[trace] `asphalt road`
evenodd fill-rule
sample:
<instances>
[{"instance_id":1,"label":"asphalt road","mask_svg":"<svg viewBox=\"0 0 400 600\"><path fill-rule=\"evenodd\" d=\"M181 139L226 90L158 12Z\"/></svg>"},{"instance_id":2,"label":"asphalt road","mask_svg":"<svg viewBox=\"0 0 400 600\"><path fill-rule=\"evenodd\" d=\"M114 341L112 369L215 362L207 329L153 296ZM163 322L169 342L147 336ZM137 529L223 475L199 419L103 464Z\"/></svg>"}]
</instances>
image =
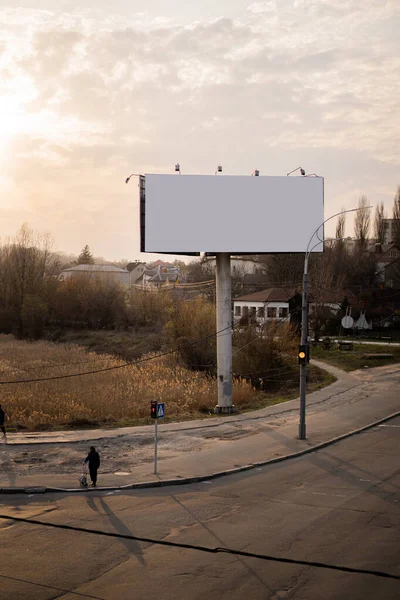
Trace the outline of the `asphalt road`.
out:
<instances>
[{"instance_id":1,"label":"asphalt road","mask_svg":"<svg viewBox=\"0 0 400 600\"><path fill-rule=\"evenodd\" d=\"M400 418L305 457L227 478L190 486L129 492L93 492L87 495L2 496L0 513L45 521L209 547L225 547L281 557L389 572L400 576ZM0 600L34 600L91 598L114 600L153 598L171 600L218 598L263 600L400 599L400 581L305 566L298 566L222 554L213 555L195 550L180 549L77 532L0 520Z\"/></svg>"}]
</instances>

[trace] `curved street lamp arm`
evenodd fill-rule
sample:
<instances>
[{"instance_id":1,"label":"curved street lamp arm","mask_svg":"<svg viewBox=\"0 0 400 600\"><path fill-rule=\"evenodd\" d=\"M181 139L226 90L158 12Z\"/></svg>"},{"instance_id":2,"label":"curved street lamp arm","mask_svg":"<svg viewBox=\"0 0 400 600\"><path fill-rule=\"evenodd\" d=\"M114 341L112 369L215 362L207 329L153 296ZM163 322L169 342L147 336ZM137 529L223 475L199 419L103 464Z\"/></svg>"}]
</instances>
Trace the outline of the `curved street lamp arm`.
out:
<instances>
[{"instance_id":1,"label":"curved street lamp arm","mask_svg":"<svg viewBox=\"0 0 400 600\"><path fill-rule=\"evenodd\" d=\"M352 208L354 209L350 209L342 211L341 211L331 216L322 222L313 233L309 240L308 245L306 251L306 255L307 255L312 251L309 248L313 238L318 232L323 225L332 219L342 214L353 212L360 210L360 208ZM371 207L364 207L367 208L373 208ZM321 242L323 241L322 239Z\"/></svg>"}]
</instances>

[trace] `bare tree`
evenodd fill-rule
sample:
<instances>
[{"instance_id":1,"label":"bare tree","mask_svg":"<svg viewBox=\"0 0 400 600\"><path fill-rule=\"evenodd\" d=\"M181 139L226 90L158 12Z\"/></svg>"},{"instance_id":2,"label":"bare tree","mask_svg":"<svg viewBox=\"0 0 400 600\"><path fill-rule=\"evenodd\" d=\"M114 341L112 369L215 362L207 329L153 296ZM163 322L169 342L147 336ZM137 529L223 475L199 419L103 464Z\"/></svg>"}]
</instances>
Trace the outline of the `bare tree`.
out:
<instances>
[{"instance_id":1,"label":"bare tree","mask_svg":"<svg viewBox=\"0 0 400 600\"><path fill-rule=\"evenodd\" d=\"M398 186L394 199L393 206L393 212L392 216L393 220L393 227L392 231L393 233L393 237L392 241L400 248L400 186Z\"/></svg>"},{"instance_id":2,"label":"bare tree","mask_svg":"<svg viewBox=\"0 0 400 600\"><path fill-rule=\"evenodd\" d=\"M356 214L354 227L355 237L357 241L357 248L361 253L366 249L370 227L370 214L368 206L368 201L366 196L361 196L358 203L358 210Z\"/></svg>"},{"instance_id":3,"label":"bare tree","mask_svg":"<svg viewBox=\"0 0 400 600\"><path fill-rule=\"evenodd\" d=\"M335 235L337 241L342 241L345 236L346 216L346 214L342 213L343 214L339 214L337 221ZM342 207L342 211L344 210Z\"/></svg>"},{"instance_id":4,"label":"bare tree","mask_svg":"<svg viewBox=\"0 0 400 600\"><path fill-rule=\"evenodd\" d=\"M272 285L287 285L296 286L301 284L304 270L304 254L294 254L288 253L286 254L274 254L266 257L267 259L268 273L270 281Z\"/></svg>"},{"instance_id":5,"label":"bare tree","mask_svg":"<svg viewBox=\"0 0 400 600\"><path fill-rule=\"evenodd\" d=\"M41 332L49 298L55 282L54 275L57 268L57 259L52 249L52 239L48 233L40 234L31 229L24 223L14 239L8 241L0 250L0 306L10 316L12 324L12 330L20 337L28 336L37 337Z\"/></svg>"},{"instance_id":6,"label":"bare tree","mask_svg":"<svg viewBox=\"0 0 400 600\"><path fill-rule=\"evenodd\" d=\"M380 203L376 205L375 211L374 224L374 237L377 243L383 244L384 238L384 219L386 218L384 206L384 202L380 202Z\"/></svg>"}]
</instances>

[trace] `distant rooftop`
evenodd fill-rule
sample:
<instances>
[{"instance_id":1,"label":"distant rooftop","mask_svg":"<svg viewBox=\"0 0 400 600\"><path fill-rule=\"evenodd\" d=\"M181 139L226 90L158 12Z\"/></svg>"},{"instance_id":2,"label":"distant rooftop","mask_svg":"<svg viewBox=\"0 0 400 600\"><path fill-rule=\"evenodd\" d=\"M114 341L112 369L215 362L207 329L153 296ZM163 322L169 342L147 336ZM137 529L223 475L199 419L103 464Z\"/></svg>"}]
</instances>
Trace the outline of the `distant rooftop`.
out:
<instances>
[{"instance_id":1,"label":"distant rooftop","mask_svg":"<svg viewBox=\"0 0 400 600\"><path fill-rule=\"evenodd\" d=\"M63 270L66 272L72 271L91 272L112 272L116 273L118 272L123 273L127 273L128 270L117 267L113 265L105 264L80 264Z\"/></svg>"},{"instance_id":2,"label":"distant rooftop","mask_svg":"<svg viewBox=\"0 0 400 600\"><path fill-rule=\"evenodd\" d=\"M270 288L250 294L245 295L234 299L234 301L267 302L287 302L294 296L296 292L296 288L292 287L285 288L279 287Z\"/></svg>"},{"instance_id":3,"label":"distant rooftop","mask_svg":"<svg viewBox=\"0 0 400 600\"><path fill-rule=\"evenodd\" d=\"M293 287L273 287L264 290L234 298L234 302L261 302L265 303L276 302L289 302L297 293L301 293L301 289ZM311 301L313 299L313 295L317 296L319 302L332 303L341 303L345 296L350 304L354 300L355 296L350 290L341 290L333 291L321 289L316 286L314 294L311 286L310 285L309 296Z\"/></svg>"}]
</instances>

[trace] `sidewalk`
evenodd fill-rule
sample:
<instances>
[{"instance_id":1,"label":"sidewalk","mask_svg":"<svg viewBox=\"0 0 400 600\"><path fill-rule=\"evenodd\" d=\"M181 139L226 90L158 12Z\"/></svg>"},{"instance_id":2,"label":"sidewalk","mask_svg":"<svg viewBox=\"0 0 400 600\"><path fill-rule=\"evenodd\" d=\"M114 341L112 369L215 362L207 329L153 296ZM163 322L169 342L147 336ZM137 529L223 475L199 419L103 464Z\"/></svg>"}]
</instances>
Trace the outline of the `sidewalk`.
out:
<instances>
[{"instance_id":1,"label":"sidewalk","mask_svg":"<svg viewBox=\"0 0 400 600\"><path fill-rule=\"evenodd\" d=\"M307 396L307 440L298 440L298 422L299 400L297 399L249 413L224 417L180 423L159 424L158 473L154 476L153 449L154 426L135 427L113 430L99 430L47 433L8 434L8 444L0 445L0 459L3 464L0 473L0 493L10 492L12 488L31 493L33 488L58 488L71 490L78 488L79 473L22 475L17 474L11 454L13 449L36 446L38 450L48 444L70 445L85 442L104 443L108 440L130 442L143 448L140 461L127 471L99 472L98 489L128 486L143 487L167 482L182 483L198 478L202 479L270 460L277 459L299 452L308 451L321 444L395 414L400 410L399 393L400 365L394 365L350 373L346 373L334 367L312 361L332 373L339 379L334 383ZM103 459L102 468L107 469L107 461Z\"/></svg>"}]
</instances>

